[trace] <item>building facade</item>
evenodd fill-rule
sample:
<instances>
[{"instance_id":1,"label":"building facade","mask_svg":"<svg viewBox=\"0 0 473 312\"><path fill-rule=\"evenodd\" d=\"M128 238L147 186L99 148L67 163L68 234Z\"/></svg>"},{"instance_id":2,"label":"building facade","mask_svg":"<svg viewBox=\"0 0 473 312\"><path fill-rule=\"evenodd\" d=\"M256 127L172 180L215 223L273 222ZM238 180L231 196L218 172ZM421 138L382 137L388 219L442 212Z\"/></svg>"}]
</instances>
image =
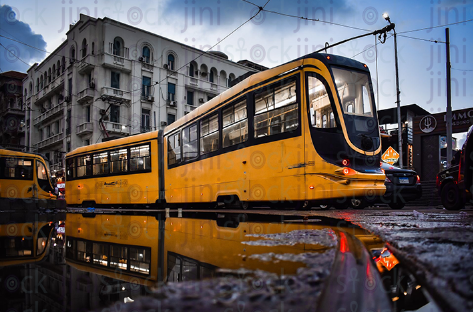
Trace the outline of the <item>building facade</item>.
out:
<instances>
[{"instance_id":1,"label":"building facade","mask_svg":"<svg viewBox=\"0 0 473 312\"><path fill-rule=\"evenodd\" d=\"M23 79L27 76L26 74L14 71L9 71L0 74L0 146L6 148L19 151L23 150L25 147L25 133L24 120L25 114L23 105L22 86Z\"/></svg>"},{"instance_id":2,"label":"building facade","mask_svg":"<svg viewBox=\"0 0 473 312\"><path fill-rule=\"evenodd\" d=\"M66 40L41 63L32 66L23 82L24 96L26 107L26 144L33 151L45 154L51 162L53 172L64 170L64 154L79 147L129 135L161 129L228 88L230 81L254 69L231 61L222 52L204 52L194 48L108 18L97 18L81 15L81 19L68 30Z\"/></svg>"}]
</instances>

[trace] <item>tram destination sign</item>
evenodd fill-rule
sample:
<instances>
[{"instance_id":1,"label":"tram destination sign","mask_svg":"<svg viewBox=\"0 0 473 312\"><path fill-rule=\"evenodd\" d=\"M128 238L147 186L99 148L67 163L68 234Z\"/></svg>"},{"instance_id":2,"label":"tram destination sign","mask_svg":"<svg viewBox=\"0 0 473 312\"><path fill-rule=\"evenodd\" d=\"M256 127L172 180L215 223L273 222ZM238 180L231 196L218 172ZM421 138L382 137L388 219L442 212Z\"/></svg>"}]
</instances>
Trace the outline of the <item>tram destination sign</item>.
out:
<instances>
[{"instance_id":1,"label":"tram destination sign","mask_svg":"<svg viewBox=\"0 0 473 312\"><path fill-rule=\"evenodd\" d=\"M414 135L446 134L446 112L441 113L421 116L415 117L413 122L414 126ZM466 132L471 125L471 121L470 120L473 116L473 108L469 108L465 109L452 111L452 132L455 133Z\"/></svg>"}]
</instances>

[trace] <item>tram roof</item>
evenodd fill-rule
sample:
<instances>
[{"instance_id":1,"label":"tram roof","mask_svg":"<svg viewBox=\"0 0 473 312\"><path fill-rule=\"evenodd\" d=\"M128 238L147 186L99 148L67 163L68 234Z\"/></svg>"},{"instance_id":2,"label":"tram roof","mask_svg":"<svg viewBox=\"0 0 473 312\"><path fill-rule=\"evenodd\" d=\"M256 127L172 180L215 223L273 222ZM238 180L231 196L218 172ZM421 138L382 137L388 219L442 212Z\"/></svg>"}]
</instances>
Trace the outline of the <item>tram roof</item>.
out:
<instances>
[{"instance_id":1,"label":"tram roof","mask_svg":"<svg viewBox=\"0 0 473 312\"><path fill-rule=\"evenodd\" d=\"M26 157L31 157L44 158L44 156L40 154L36 153L31 153L15 151L7 149L1 148L0 149L0 156L7 156Z\"/></svg>"},{"instance_id":2,"label":"tram roof","mask_svg":"<svg viewBox=\"0 0 473 312\"><path fill-rule=\"evenodd\" d=\"M366 66L362 63L352 59L337 55L321 53L311 53L286 63L267 70L255 73L251 75L239 83L220 94L209 101L208 101L168 126L164 130L164 135L168 134L208 112L213 111L219 104L228 100L236 99L239 95L253 87L259 83L263 82L269 78L279 75L294 69L304 64L304 60L312 58L319 60L328 66L336 65L337 66L344 66L370 72Z\"/></svg>"},{"instance_id":3,"label":"tram roof","mask_svg":"<svg viewBox=\"0 0 473 312\"><path fill-rule=\"evenodd\" d=\"M115 148L119 148L121 146L129 144L136 142L139 142L158 138L158 131L149 132L135 135L134 135L107 141L96 144L80 147L75 149L67 154L68 158L70 156L91 152L97 150L115 147Z\"/></svg>"}]
</instances>

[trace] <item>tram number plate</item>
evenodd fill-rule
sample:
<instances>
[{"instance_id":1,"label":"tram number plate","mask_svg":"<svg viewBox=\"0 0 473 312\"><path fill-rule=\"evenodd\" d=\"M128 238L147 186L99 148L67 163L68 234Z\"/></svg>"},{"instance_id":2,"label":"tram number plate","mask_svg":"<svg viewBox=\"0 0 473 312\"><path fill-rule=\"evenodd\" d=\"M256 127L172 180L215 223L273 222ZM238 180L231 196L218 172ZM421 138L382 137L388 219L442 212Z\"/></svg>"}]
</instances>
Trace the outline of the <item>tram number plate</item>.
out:
<instances>
[{"instance_id":1,"label":"tram number plate","mask_svg":"<svg viewBox=\"0 0 473 312\"><path fill-rule=\"evenodd\" d=\"M399 177L399 183L402 184L409 184L409 178L405 177Z\"/></svg>"}]
</instances>

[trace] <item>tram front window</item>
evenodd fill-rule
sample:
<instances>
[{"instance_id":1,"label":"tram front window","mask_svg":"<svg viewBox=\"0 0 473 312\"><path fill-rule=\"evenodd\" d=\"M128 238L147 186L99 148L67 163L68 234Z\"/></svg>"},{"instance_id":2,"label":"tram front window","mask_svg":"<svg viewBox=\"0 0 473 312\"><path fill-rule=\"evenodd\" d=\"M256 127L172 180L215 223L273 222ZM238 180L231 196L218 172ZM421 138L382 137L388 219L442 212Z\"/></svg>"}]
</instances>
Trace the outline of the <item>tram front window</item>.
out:
<instances>
[{"instance_id":1,"label":"tram front window","mask_svg":"<svg viewBox=\"0 0 473 312\"><path fill-rule=\"evenodd\" d=\"M376 115L369 74L361 71L337 68L332 68L335 83L343 113L343 118L350 141L356 146L364 151L375 151L380 145L378 125Z\"/></svg>"},{"instance_id":2,"label":"tram front window","mask_svg":"<svg viewBox=\"0 0 473 312\"><path fill-rule=\"evenodd\" d=\"M333 68L333 72L343 111L346 114L360 116L371 117L373 116L371 91L369 83L369 76L365 73L337 68Z\"/></svg>"},{"instance_id":3,"label":"tram front window","mask_svg":"<svg viewBox=\"0 0 473 312\"><path fill-rule=\"evenodd\" d=\"M38 161L37 162L37 177L38 183L42 190L46 191L47 192L52 192L53 190L49 180L48 171L46 167L42 162Z\"/></svg>"}]
</instances>

